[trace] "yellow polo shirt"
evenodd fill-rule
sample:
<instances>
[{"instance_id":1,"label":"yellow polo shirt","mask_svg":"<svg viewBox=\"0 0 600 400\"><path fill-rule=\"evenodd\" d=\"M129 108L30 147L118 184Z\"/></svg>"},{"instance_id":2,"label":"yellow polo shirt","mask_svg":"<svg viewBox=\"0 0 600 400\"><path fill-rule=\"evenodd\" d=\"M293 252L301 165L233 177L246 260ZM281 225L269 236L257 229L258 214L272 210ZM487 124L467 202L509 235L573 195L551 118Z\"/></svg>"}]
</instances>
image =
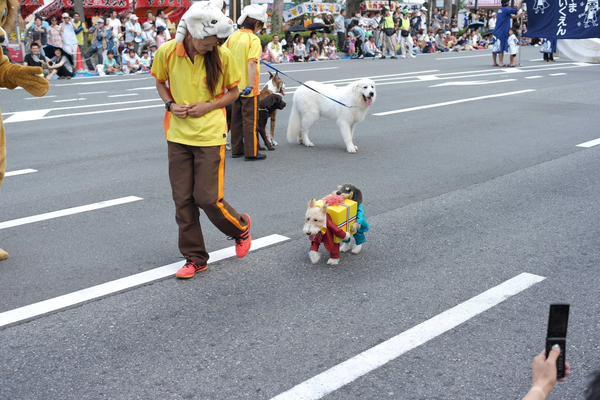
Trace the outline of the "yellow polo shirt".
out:
<instances>
[{"instance_id":1,"label":"yellow polo shirt","mask_svg":"<svg viewBox=\"0 0 600 400\"><path fill-rule=\"evenodd\" d=\"M251 30L245 29L241 29L231 35L226 42L224 46L228 48L231 52L241 73L241 80L239 86L240 92L249 85L253 84L253 91L248 95L243 97L259 96L260 90L259 86L260 64L260 58L262 51L260 39ZM257 66L256 75L250 84L250 79L248 72L248 61L257 61Z\"/></svg>"},{"instance_id":2,"label":"yellow polo shirt","mask_svg":"<svg viewBox=\"0 0 600 400\"><path fill-rule=\"evenodd\" d=\"M231 89L240 83L240 73L230 51L222 46L217 47L222 66L222 72L216 90L216 96L209 92L205 83L206 79L206 74L203 55L196 55L193 65L182 44L172 40L162 45L156 52L152 68L152 74L158 82L168 82L171 94L176 103L187 105L198 102L212 102L222 97L225 93L225 89ZM177 118L170 112L166 111L163 123L166 139L172 142L194 146L218 146L226 144L227 134L226 113L224 107L210 112L198 118L189 116L184 119Z\"/></svg>"}]
</instances>

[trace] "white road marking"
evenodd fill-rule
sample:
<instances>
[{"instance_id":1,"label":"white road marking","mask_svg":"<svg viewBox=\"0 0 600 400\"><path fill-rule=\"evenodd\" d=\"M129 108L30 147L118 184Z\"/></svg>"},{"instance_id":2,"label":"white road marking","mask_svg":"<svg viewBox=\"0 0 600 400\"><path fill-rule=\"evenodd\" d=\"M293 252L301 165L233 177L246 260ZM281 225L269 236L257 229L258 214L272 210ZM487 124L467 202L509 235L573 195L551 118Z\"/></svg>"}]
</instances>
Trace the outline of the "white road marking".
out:
<instances>
[{"instance_id":1,"label":"white road marking","mask_svg":"<svg viewBox=\"0 0 600 400\"><path fill-rule=\"evenodd\" d=\"M535 91L535 89L528 89L524 90L518 91L476 97L463 99L420 106L378 113L372 114L375 116L384 116L394 114L407 112L444 106L462 103L467 102L476 101L484 99L500 97L521 94Z\"/></svg>"},{"instance_id":2,"label":"white road marking","mask_svg":"<svg viewBox=\"0 0 600 400\"><path fill-rule=\"evenodd\" d=\"M7 172L5 173L5 177L14 176L31 173L37 172L37 170L33 169L21 169L23 170L18 170Z\"/></svg>"},{"instance_id":3,"label":"white road marking","mask_svg":"<svg viewBox=\"0 0 600 400\"><path fill-rule=\"evenodd\" d=\"M65 84L60 84L54 86L61 87L68 86L83 85L87 85L106 84L110 83L131 82L149 79L155 79L152 77L146 77L144 78L132 79L108 80L98 81L94 80L90 81L83 81Z\"/></svg>"},{"instance_id":4,"label":"white road marking","mask_svg":"<svg viewBox=\"0 0 600 400\"><path fill-rule=\"evenodd\" d=\"M184 261L179 261L165 266L109 282L40 302L1 313L0 314L0 327L26 320L45 314L95 299L138 286L170 276L174 275L178 269L184 265ZM269 236L252 240L251 252L290 239L284 236L274 234ZM211 264L224 259L235 257L235 248L232 246L209 254Z\"/></svg>"},{"instance_id":5,"label":"white road marking","mask_svg":"<svg viewBox=\"0 0 600 400\"><path fill-rule=\"evenodd\" d=\"M104 208L108 207L132 202L142 200L142 198L134 196L130 196L122 198L100 202L61 210L37 215L3 222L0 223L0 230L22 225L56 218L80 213Z\"/></svg>"},{"instance_id":6,"label":"white road marking","mask_svg":"<svg viewBox=\"0 0 600 400\"><path fill-rule=\"evenodd\" d=\"M127 91L144 90L149 90L153 89L156 90L156 86L152 86L148 87L144 87L136 88L127 89Z\"/></svg>"},{"instance_id":7,"label":"white road marking","mask_svg":"<svg viewBox=\"0 0 600 400\"><path fill-rule=\"evenodd\" d=\"M44 95L46 96L38 97L32 97L24 98L25 100L29 100L40 99L45 98L43 99L58 97L55 95Z\"/></svg>"},{"instance_id":8,"label":"white road marking","mask_svg":"<svg viewBox=\"0 0 600 400\"><path fill-rule=\"evenodd\" d=\"M48 119L52 119L70 117L75 117L87 115L93 115L98 114L119 112L137 110L153 108L161 107L165 108L163 104L156 105L140 106L133 107L129 107L114 109L95 111L87 112L56 115L47 116L43 118L44 120Z\"/></svg>"},{"instance_id":9,"label":"white road marking","mask_svg":"<svg viewBox=\"0 0 600 400\"><path fill-rule=\"evenodd\" d=\"M524 77L524 79L534 79L543 78L543 76L526 76L528 77Z\"/></svg>"},{"instance_id":10,"label":"white road marking","mask_svg":"<svg viewBox=\"0 0 600 400\"><path fill-rule=\"evenodd\" d=\"M273 398L270 400L313 400L320 399L338 389L397 358L407 352L420 346L484 312L547 278L527 273L523 273L478 295L398 335L341 363Z\"/></svg>"},{"instance_id":11,"label":"white road marking","mask_svg":"<svg viewBox=\"0 0 600 400\"><path fill-rule=\"evenodd\" d=\"M134 96L138 96L138 94L136 93L129 93L131 94L126 94L110 95L106 97L112 98L119 97Z\"/></svg>"},{"instance_id":12,"label":"white road marking","mask_svg":"<svg viewBox=\"0 0 600 400\"><path fill-rule=\"evenodd\" d=\"M79 101L83 101L87 99L85 98L77 98L73 99L68 99L54 100L53 102L57 103L68 102Z\"/></svg>"},{"instance_id":13,"label":"white road marking","mask_svg":"<svg viewBox=\"0 0 600 400\"><path fill-rule=\"evenodd\" d=\"M339 67L327 67L310 69L306 69L286 70L282 70L281 68L275 67L281 70L286 73L295 72L310 72L318 70L324 70L339 69ZM268 71L275 72L269 68L265 66L264 65L263 70L267 70L267 72L261 72L260 75L268 75Z\"/></svg>"},{"instance_id":14,"label":"white road marking","mask_svg":"<svg viewBox=\"0 0 600 400\"><path fill-rule=\"evenodd\" d=\"M452 56L441 58L437 58L434 60L449 60L458 59L469 58L484 57L488 57L492 54L490 53L481 55L465 56Z\"/></svg>"},{"instance_id":15,"label":"white road marking","mask_svg":"<svg viewBox=\"0 0 600 400\"><path fill-rule=\"evenodd\" d=\"M10 123L19 122L29 121L42 119L47 113L51 111L49 108L44 110L39 110L23 111L14 113L3 121L4 124ZM7 115L11 113L7 113Z\"/></svg>"},{"instance_id":16,"label":"white road marking","mask_svg":"<svg viewBox=\"0 0 600 400\"><path fill-rule=\"evenodd\" d=\"M600 144L600 139L597 139L590 141L577 145L577 147L579 147L590 148Z\"/></svg>"},{"instance_id":17,"label":"white road marking","mask_svg":"<svg viewBox=\"0 0 600 400\"><path fill-rule=\"evenodd\" d=\"M449 82L435 85L429 86L430 88L434 87L455 86L465 86L484 85L500 83L516 81L518 79L503 79L505 80L487 81L467 81Z\"/></svg>"},{"instance_id":18,"label":"white road marking","mask_svg":"<svg viewBox=\"0 0 600 400\"><path fill-rule=\"evenodd\" d=\"M98 91L96 92L89 92L79 93L77 94L82 95L99 94L103 94L108 92L106 91Z\"/></svg>"},{"instance_id":19,"label":"white road marking","mask_svg":"<svg viewBox=\"0 0 600 400\"><path fill-rule=\"evenodd\" d=\"M549 74L549 76L559 76L566 75L566 73L556 73L552 74Z\"/></svg>"}]
</instances>

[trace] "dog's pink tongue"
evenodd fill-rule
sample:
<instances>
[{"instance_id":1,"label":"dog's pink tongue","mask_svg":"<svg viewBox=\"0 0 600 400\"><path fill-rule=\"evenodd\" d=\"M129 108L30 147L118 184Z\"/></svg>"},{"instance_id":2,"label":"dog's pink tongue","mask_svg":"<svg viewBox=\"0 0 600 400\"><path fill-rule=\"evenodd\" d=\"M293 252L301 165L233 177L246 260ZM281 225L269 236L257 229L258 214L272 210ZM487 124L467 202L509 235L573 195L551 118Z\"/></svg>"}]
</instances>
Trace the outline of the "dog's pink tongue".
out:
<instances>
[{"instance_id":1,"label":"dog's pink tongue","mask_svg":"<svg viewBox=\"0 0 600 400\"><path fill-rule=\"evenodd\" d=\"M366 101L369 106L372 104L372 98L366 98Z\"/></svg>"},{"instance_id":2,"label":"dog's pink tongue","mask_svg":"<svg viewBox=\"0 0 600 400\"><path fill-rule=\"evenodd\" d=\"M283 89L280 90L281 95L285 95L285 93Z\"/></svg>"}]
</instances>

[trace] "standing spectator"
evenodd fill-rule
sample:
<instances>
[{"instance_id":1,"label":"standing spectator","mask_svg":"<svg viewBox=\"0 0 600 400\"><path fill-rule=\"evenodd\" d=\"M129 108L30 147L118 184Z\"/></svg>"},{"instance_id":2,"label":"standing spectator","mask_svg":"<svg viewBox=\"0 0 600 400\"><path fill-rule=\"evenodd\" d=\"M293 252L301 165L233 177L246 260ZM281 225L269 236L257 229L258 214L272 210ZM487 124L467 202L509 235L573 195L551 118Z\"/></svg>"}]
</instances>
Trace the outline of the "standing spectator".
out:
<instances>
[{"instance_id":1,"label":"standing spectator","mask_svg":"<svg viewBox=\"0 0 600 400\"><path fill-rule=\"evenodd\" d=\"M390 8L388 6L384 6L384 15L381 20L381 24L383 35L383 47L382 58L385 59L386 58L386 54L390 54L392 59L398 59L395 55L395 47L394 38L396 34L396 30L398 26L398 20L392 16Z\"/></svg>"},{"instance_id":2,"label":"standing spectator","mask_svg":"<svg viewBox=\"0 0 600 400\"><path fill-rule=\"evenodd\" d=\"M325 25L324 32L328 34L333 32L335 28L334 25L335 25L335 21L331 12L328 12L325 16L323 20L323 24Z\"/></svg>"},{"instance_id":3,"label":"standing spectator","mask_svg":"<svg viewBox=\"0 0 600 400\"><path fill-rule=\"evenodd\" d=\"M435 35L440 28L441 30L441 17L439 13L439 11L437 7L435 7L432 14L431 19L431 27L433 31Z\"/></svg>"},{"instance_id":4,"label":"standing spectator","mask_svg":"<svg viewBox=\"0 0 600 400\"><path fill-rule=\"evenodd\" d=\"M77 44L79 48L81 54L83 55L84 51L85 38L88 31L85 22L80 20L80 14L76 12L73 15L73 21L74 31L76 35L77 40Z\"/></svg>"},{"instance_id":5,"label":"standing spectator","mask_svg":"<svg viewBox=\"0 0 600 400\"><path fill-rule=\"evenodd\" d=\"M516 67L516 61L518 50L518 43L514 28L509 28L508 46L510 58L510 67Z\"/></svg>"},{"instance_id":6,"label":"standing spectator","mask_svg":"<svg viewBox=\"0 0 600 400\"><path fill-rule=\"evenodd\" d=\"M317 13L313 20L313 23L319 23L323 24L323 20L322 15L321 13Z\"/></svg>"},{"instance_id":7,"label":"standing spectator","mask_svg":"<svg viewBox=\"0 0 600 400\"><path fill-rule=\"evenodd\" d=\"M68 13L63 13L62 16L63 21L61 25L61 29L63 44L63 48L66 52L72 56L73 60L75 60L77 54L78 44L74 25L70 16Z\"/></svg>"},{"instance_id":8,"label":"standing spectator","mask_svg":"<svg viewBox=\"0 0 600 400\"><path fill-rule=\"evenodd\" d=\"M163 27L164 34L165 38L165 42L171 39L169 30L168 29L167 21L166 16L164 9L159 9L157 13L155 21L155 25L157 29L157 33L159 28L159 27ZM159 46L162 44L157 42Z\"/></svg>"},{"instance_id":9,"label":"standing spectator","mask_svg":"<svg viewBox=\"0 0 600 400\"><path fill-rule=\"evenodd\" d=\"M168 32L164 26L160 25L158 26L157 27L156 42L159 48L168 40L167 37L167 32Z\"/></svg>"},{"instance_id":10,"label":"standing spectator","mask_svg":"<svg viewBox=\"0 0 600 400\"><path fill-rule=\"evenodd\" d=\"M49 80L57 73L55 69L50 70L48 67L48 63L49 59L42 53L40 51L40 47L37 42L33 42L30 46L31 52L27 54L24 58L23 66L40 67L44 70L43 71L44 77Z\"/></svg>"},{"instance_id":11,"label":"standing spectator","mask_svg":"<svg viewBox=\"0 0 600 400\"><path fill-rule=\"evenodd\" d=\"M557 43L557 39L547 39L543 38L540 50L541 53L543 53L543 60L546 62L554 62L553 53L556 52Z\"/></svg>"},{"instance_id":12,"label":"standing spectator","mask_svg":"<svg viewBox=\"0 0 600 400\"><path fill-rule=\"evenodd\" d=\"M356 58L359 56L356 54L355 47L355 41L354 34L350 31L346 37L346 40L344 45L344 49L347 49L348 55L352 58Z\"/></svg>"},{"instance_id":13,"label":"standing spectator","mask_svg":"<svg viewBox=\"0 0 600 400\"><path fill-rule=\"evenodd\" d=\"M107 53L107 57L104 61L103 68L105 74L108 75L114 75L120 73L120 67L117 61L114 57L114 51L112 50L108 50Z\"/></svg>"},{"instance_id":14,"label":"standing spectator","mask_svg":"<svg viewBox=\"0 0 600 400\"><path fill-rule=\"evenodd\" d=\"M423 5L420 10L421 26L420 28L424 30L424 32L427 32L428 28L427 21L427 12L428 10Z\"/></svg>"},{"instance_id":15,"label":"standing spectator","mask_svg":"<svg viewBox=\"0 0 600 400\"><path fill-rule=\"evenodd\" d=\"M353 21L350 25L349 29L349 33L350 31L354 34L355 38L355 48L357 52L358 56L359 60L360 59L364 58L364 54L363 56L362 51L363 44L365 41L366 36L366 32L361 28L357 25L357 23Z\"/></svg>"},{"instance_id":16,"label":"standing spectator","mask_svg":"<svg viewBox=\"0 0 600 400\"><path fill-rule=\"evenodd\" d=\"M458 30L458 22L457 15L455 14L453 14L450 24L450 30L453 36L454 36L457 34Z\"/></svg>"},{"instance_id":17,"label":"standing spectator","mask_svg":"<svg viewBox=\"0 0 600 400\"><path fill-rule=\"evenodd\" d=\"M401 54L403 59L407 58L406 57L406 48L408 45L408 52L410 58L415 58L413 51L414 42L410 34L410 20L408 16L408 12L405 8L403 11L403 16L399 23L400 29L398 37L398 41L400 45Z\"/></svg>"},{"instance_id":18,"label":"standing spectator","mask_svg":"<svg viewBox=\"0 0 600 400\"><path fill-rule=\"evenodd\" d=\"M102 54L104 50L114 46L114 44L110 46L107 44L112 41L112 35L111 31L105 28L104 22L104 18L99 18L94 26L88 30L88 34L94 35L93 36L92 46L84 53L84 58L86 62L88 69L91 73L95 73L96 69L92 62L92 58L95 54L97 58L96 65L103 64L103 58Z\"/></svg>"},{"instance_id":19,"label":"standing spectator","mask_svg":"<svg viewBox=\"0 0 600 400\"><path fill-rule=\"evenodd\" d=\"M446 12L446 10L440 10L442 28L444 32L450 31L450 20L447 15Z\"/></svg>"},{"instance_id":20,"label":"standing spectator","mask_svg":"<svg viewBox=\"0 0 600 400\"><path fill-rule=\"evenodd\" d=\"M142 41L142 30L140 25L138 21L138 17L134 14L130 14L129 20L125 25L125 42L134 42L134 51L139 54L139 46Z\"/></svg>"},{"instance_id":21,"label":"standing spectator","mask_svg":"<svg viewBox=\"0 0 600 400\"><path fill-rule=\"evenodd\" d=\"M37 43L40 49L44 47L48 44L48 37L47 30L43 26L43 21L40 16L36 16L33 24L30 28L27 35L25 35L29 38L30 48L32 43Z\"/></svg>"},{"instance_id":22,"label":"standing spectator","mask_svg":"<svg viewBox=\"0 0 600 400\"><path fill-rule=\"evenodd\" d=\"M507 49L508 31L511 26L511 18L519 18L524 12L517 14L517 10L521 8L524 0L520 1L518 8L508 7L509 0L501 0L502 7L498 11L496 25L494 32L492 50L493 62L493 66L505 66L503 63L503 54ZM498 56L498 64L496 61Z\"/></svg>"},{"instance_id":23,"label":"standing spectator","mask_svg":"<svg viewBox=\"0 0 600 400\"><path fill-rule=\"evenodd\" d=\"M239 96L232 106L231 142L233 158L244 156L245 161L264 160L267 156L258 152L258 142L256 120L258 113L258 96L260 92L259 83L260 66L259 61L261 48L260 39L254 34L262 29L267 20L267 4L261 6L254 4L245 7L237 22L241 29L230 36L224 46L232 52L242 76L239 86L244 89L239 91Z\"/></svg>"},{"instance_id":24,"label":"standing spectator","mask_svg":"<svg viewBox=\"0 0 600 400\"><path fill-rule=\"evenodd\" d=\"M491 17L488 21L488 30L494 31L493 30L495 29L496 25L497 18L496 17L497 14L494 12Z\"/></svg>"},{"instance_id":25,"label":"standing spectator","mask_svg":"<svg viewBox=\"0 0 600 400\"><path fill-rule=\"evenodd\" d=\"M60 26L58 24L58 17L53 16L50 21L50 27L48 31L48 44L57 48L62 48L62 34Z\"/></svg>"},{"instance_id":26,"label":"standing spectator","mask_svg":"<svg viewBox=\"0 0 600 400\"><path fill-rule=\"evenodd\" d=\"M152 11L150 10L149 9L146 13L146 22L155 27L155 17Z\"/></svg>"},{"instance_id":27,"label":"standing spectator","mask_svg":"<svg viewBox=\"0 0 600 400\"><path fill-rule=\"evenodd\" d=\"M135 73L142 72L142 67L140 58L137 54L134 49L129 49L123 54L122 69L124 74L131 74Z\"/></svg>"},{"instance_id":28,"label":"standing spectator","mask_svg":"<svg viewBox=\"0 0 600 400\"><path fill-rule=\"evenodd\" d=\"M337 42L342 46L345 41L345 20L346 10L342 9L340 12L339 16L335 18L334 25L334 30L337 35Z\"/></svg>"},{"instance_id":29,"label":"standing spectator","mask_svg":"<svg viewBox=\"0 0 600 400\"><path fill-rule=\"evenodd\" d=\"M106 28L110 30L112 35L113 39L117 39L119 34L121 30L121 26L122 26L121 22L117 15L116 11L112 9L109 10L108 18L106 22Z\"/></svg>"},{"instance_id":30,"label":"standing spectator","mask_svg":"<svg viewBox=\"0 0 600 400\"><path fill-rule=\"evenodd\" d=\"M273 34L272 40L267 46L268 52L269 50L270 61L274 63L279 63L283 52L281 43L279 41L279 36L275 34L274 36Z\"/></svg>"},{"instance_id":31,"label":"standing spectator","mask_svg":"<svg viewBox=\"0 0 600 400\"><path fill-rule=\"evenodd\" d=\"M55 48L55 55L48 64L48 68L55 70L60 79L71 79L75 74L73 62L69 54L65 52L62 48Z\"/></svg>"},{"instance_id":32,"label":"standing spectator","mask_svg":"<svg viewBox=\"0 0 600 400\"><path fill-rule=\"evenodd\" d=\"M223 199L225 152L227 129L224 107L237 99L239 91L237 84L240 80L240 72L231 53L225 46L217 46L218 40L232 34L233 23L216 25L230 27L228 31L219 30L216 36L202 36L204 31L197 21L203 17L195 18L194 3L184 16L188 24L187 33L182 42L170 41L158 50L152 72L157 81L156 86L161 99L167 104L164 125L168 148L169 175L176 212L176 220L179 227L179 249L186 258L186 264L175 274L179 278L192 278L196 273L206 269L209 256L206 250L199 218L199 206L205 212L209 219L221 232L235 239L237 258L245 257L251 246L251 220L248 214L240 214ZM198 57L205 61L199 66L193 65L189 60Z\"/></svg>"},{"instance_id":33,"label":"standing spectator","mask_svg":"<svg viewBox=\"0 0 600 400\"><path fill-rule=\"evenodd\" d=\"M148 49L151 43L155 41L156 34L155 29L155 28L152 24L147 21L142 24L142 38L143 48Z\"/></svg>"}]
</instances>

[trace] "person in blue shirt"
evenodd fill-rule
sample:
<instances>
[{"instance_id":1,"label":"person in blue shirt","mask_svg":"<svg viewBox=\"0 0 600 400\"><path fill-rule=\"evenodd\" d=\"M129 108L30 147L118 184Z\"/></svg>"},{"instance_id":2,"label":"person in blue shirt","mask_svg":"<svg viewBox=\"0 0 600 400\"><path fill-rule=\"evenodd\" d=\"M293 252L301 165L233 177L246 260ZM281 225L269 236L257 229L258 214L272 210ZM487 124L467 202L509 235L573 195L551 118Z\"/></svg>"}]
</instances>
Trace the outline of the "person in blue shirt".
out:
<instances>
[{"instance_id":1,"label":"person in blue shirt","mask_svg":"<svg viewBox=\"0 0 600 400\"><path fill-rule=\"evenodd\" d=\"M503 58L503 53L507 50L508 32L512 25L512 19L520 18L524 12L517 14L518 10L521 9L524 0L521 0L517 8L508 7L509 0L502 0L501 3L502 7L497 11L496 24L492 41L492 48L493 66L497 66L504 67Z\"/></svg>"},{"instance_id":2,"label":"person in blue shirt","mask_svg":"<svg viewBox=\"0 0 600 400\"><path fill-rule=\"evenodd\" d=\"M94 39L90 48L83 55L90 73L95 73L95 67L92 61L93 56L97 55L97 64L103 65L103 51L106 49L115 51L114 47L114 43L111 30L105 27L105 22L103 18L99 18L94 26L88 30L88 34L93 35Z\"/></svg>"}]
</instances>

